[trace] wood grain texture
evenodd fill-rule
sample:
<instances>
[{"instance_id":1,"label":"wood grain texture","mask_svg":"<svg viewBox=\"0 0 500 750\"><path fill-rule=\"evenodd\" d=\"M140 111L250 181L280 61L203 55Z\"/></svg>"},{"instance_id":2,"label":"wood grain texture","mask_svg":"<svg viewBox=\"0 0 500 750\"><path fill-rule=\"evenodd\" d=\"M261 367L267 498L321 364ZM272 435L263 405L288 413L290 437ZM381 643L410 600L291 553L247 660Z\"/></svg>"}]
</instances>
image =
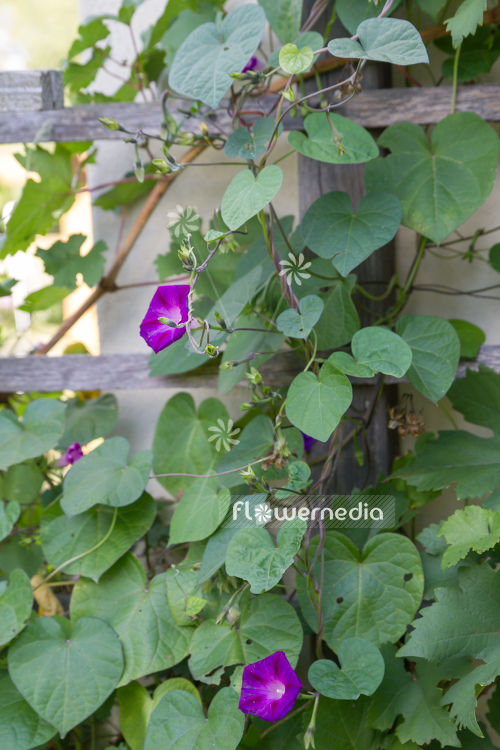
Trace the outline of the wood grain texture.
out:
<instances>
[{"instance_id":1,"label":"wood grain texture","mask_svg":"<svg viewBox=\"0 0 500 750\"><path fill-rule=\"evenodd\" d=\"M153 377L149 376L149 354L117 354L96 356L80 355L67 355L56 357L9 357L0 359L0 393L21 392L54 392L66 389L73 390L121 390L163 388L184 388L217 387L218 363L212 362L191 372L175 375ZM267 385L286 387L303 368L303 361L291 352L280 352L259 368ZM456 378L463 377L468 369L478 370L479 364L484 364L500 374L500 347L483 346L476 360L461 361L457 370ZM373 380L351 378L355 386L373 384ZM392 384L408 381L387 377L385 383Z\"/></svg>"},{"instance_id":2,"label":"wood grain texture","mask_svg":"<svg viewBox=\"0 0 500 750\"><path fill-rule=\"evenodd\" d=\"M0 71L0 113L11 112L19 112L22 118L22 111L60 110L64 105L64 95L63 72L59 70L31 70L27 71Z\"/></svg>"},{"instance_id":3,"label":"wood grain texture","mask_svg":"<svg viewBox=\"0 0 500 750\"><path fill-rule=\"evenodd\" d=\"M90 105L46 111L2 112L0 106L0 143L32 142L37 135L39 141L74 142L92 140L122 140L128 136L120 131L110 131L103 127L97 118L106 116L112 117L129 130L142 130L153 135L159 135L161 118L160 104L116 103L113 104ZM442 86L434 88L417 88L365 90L340 109L341 113L367 128L382 128L401 121L409 121L424 125L437 123L450 113L451 87ZM474 111L488 121L500 121L500 83L488 83L475 86L462 86L458 88L456 111ZM204 120L213 134L219 131L230 132L230 119L224 111L214 118L204 117L192 117L184 126L186 130L197 132L199 122ZM287 117L284 121L285 130L302 129L303 119ZM276 98L265 97L259 102L252 102L252 108L267 110Z\"/></svg>"}]
</instances>

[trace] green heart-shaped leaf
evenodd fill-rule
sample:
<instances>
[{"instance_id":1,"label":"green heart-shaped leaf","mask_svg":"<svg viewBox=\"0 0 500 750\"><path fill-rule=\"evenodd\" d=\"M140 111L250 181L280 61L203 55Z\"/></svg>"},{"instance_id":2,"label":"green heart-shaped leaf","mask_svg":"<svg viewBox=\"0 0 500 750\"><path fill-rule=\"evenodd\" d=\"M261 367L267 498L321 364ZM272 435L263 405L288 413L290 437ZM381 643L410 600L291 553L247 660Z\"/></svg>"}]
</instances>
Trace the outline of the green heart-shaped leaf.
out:
<instances>
[{"instance_id":1,"label":"green heart-shaped leaf","mask_svg":"<svg viewBox=\"0 0 500 750\"><path fill-rule=\"evenodd\" d=\"M170 525L169 544L177 544L182 542L206 539L216 530L226 515L230 501L230 494L228 490L217 491L217 477L207 479L199 479L188 488L181 498L174 512Z\"/></svg>"},{"instance_id":2,"label":"green heart-shaped leaf","mask_svg":"<svg viewBox=\"0 0 500 750\"><path fill-rule=\"evenodd\" d=\"M345 352L335 352L326 360L341 372L352 377L372 377L377 373L366 365L358 363L354 358Z\"/></svg>"},{"instance_id":3,"label":"green heart-shaped leaf","mask_svg":"<svg viewBox=\"0 0 500 750\"><path fill-rule=\"evenodd\" d=\"M352 398L352 389L348 379L326 362L320 370L319 377L310 372L300 373L293 381L289 389L286 404L286 414L290 421L299 429L312 437L323 442L329 439L332 433L351 404Z\"/></svg>"},{"instance_id":4,"label":"green heart-shaped leaf","mask_svg":"<svg viewBox=\"0 0 500 750\"><path fill-rule=\"evenodd\" d=\"M0 748L15 748L15 750L28 750L40 746L45 746L46 742L54 736L56 732L55 728L41 718L30 706L19 692L11 680L7 672L2 670L0 674L0 703L1 707L0 716Z\"/></svg>"},{"instance_id":5,"label":"green heart-shaped leaf","mask_svg":"<svg viewBox=\"0 0 500 750\"><path fill-rule=\"evenodd\" d=\"M0 591L0 647L13 639L25 626L31 614L33 598L32 587L29 578L23 570L16 569L11 572L8 586Z\"/></svg>"},{"instance_id":6,"label":"green heart-shaped leaf","mask_svg":"<svg viewBox=\"0 0 500 750\"><path fill-rule=\"evenodd\" d=\"M350 638L341 643L338 653L341 669L333 661L322 659L313 663L309 669L308 678L312 687L326 697L339 700L356 700L361 695L372 695L381 683L385 670L384 660L378 648L372 642L359 638Z\"/></svg>"},{"instance_id":7,"label":"green heart-shaped leaf","mask_svg":"<svg viewBox=\"0 0 500 750\"><path fill-rule=\"evenodd\" d=\"M206 23L199 26L182 43L175 56L169 72L169 83L175 91L203 102L213 108L217 106L232 82L230 74L242 70L259 45L265 26L265 14L261 7L253 5L245 5L230 12L218 26L214 23Z\"/></svg>"},{"instance_id":8,"label":"green heart-shaped leaf","mask_svg":"<svg viewBox=\"0 0 500 750\"><path fill-rule=\"evenodd\" d=\"M198 700L192 695L182 690L176 690L167 694L158 704L154 710L149 721L144 750L170 750L212 748L216 750L235 750L243 734L245 719L244 715L238 708L239 697L232 688L223 688L215 696L211 703L206 718Z\"/></svg>"},{"instance_id":9,"label":"green heart-shaped leaf","mask_svg":"<svg viewBox=\"0 0 500 750\"><path fill-rule=\"evenodd\" d=\"M152 451L146 450L137 453L128 463L129 443L124 437L114 437L104 442L93 451L75 463L65 477L63 485L63 495L60 502L62 510L70 516L79 514L98 504L119 507L131 504L141 496L149 479L149 474L153 458Z\"/></svg>"},{"instance_id":10,"label":"green heart-shaped leaf","mask_svg":"<svg viewBox=\"0 0 500 750\"><path fill-rule=\"evenodd\" d=\"M71 600L71 617L74 622L86 616L100 618L116 631L122 643L125 665L120 681L120 685L153 672L170 668L187 656L192 629L179 627L171 614L166 595L166 573L157 575L147 584L144 568L131 553L126 553L97 584L83 577L77 582Z\"/></svg>"},{"instance_id":11,"label":"green heart-shaped leaf","mask_svg":"<svg viewBox=\"0 0 500 750\"><path fill-rule=\"evenodd\" d=\"M21 508L18 502L14 500L6 503L0 500L0 542L9 535L20 515Z\"/></svg>"},{"instance_id":12,"label":"green heart-shaped leaf","mask_svg":"<svg viewBox=\"0 0 500 750\"><path fill-rule=\"evenodd\" d=\"M407 374L409 381L422 393L432 401L436 403L445 395L452 384L454 379L460 355L460 343L457 333L450 322L441 318L424 315L405 315L398 319L396 328L397 332L410 347L412 352L412 362Z\"/></svg>"},{"instance_id":13,"label":"green heart-shaped leaf","mask_svg":"<svg viewBox=\"0 0 500 750\"><path fill-rule=\"evenodd\" d=\"M357 34L359 41L352 39L334 39L329 42L328 47L330 54L339 57L345 58L366 59L391 63L397 65L408 65L429 62L426 49L418 30L410 23L404 20L388 18L374 18L363 21L357 28Z\"/></svg>"},{"instance_id":14,"label":"green heart-shaped leaf","mask_svg":"<svg viewBox=\"0 0 500 750\"><path fill-rule=\"evenodd\" d=\"M496 133L480 116L472 112L461 112L450 115L439 122L433 131L430 146L424 130L414 123L398 123L386 129L379 140L379 144L391 151L390 155L367 165L364 174L366 188L370 192L386 191L398 196L403 206L403 223L438 244L478 209L484 202L493 188L500 142Z\"/></svg>"},{"instance_id":15,"label":"green heart-shaped leaf","mask_svg":"<svg viewBox=\"0 0 500 750\"><path fill-rule=\"evenodd\" d=\"M156 514L155 504L150 495L145 492L139 500L118 510L114 524L115 510L107 506L99 505L69 519L64 514L58 503L54 503L43 511L40 529L42 546L47 561L54 567L60 567L66 561L83 554L83 557L61 568L68 575L82 575L98 581L101 575L113 565L119 557L125 554L135 541L144 535L153 522Z\"/></svg>"},{"instance_id":16,"label":"green heart-shaped leaf","mask_svg":"<svg viewBox=\"0 0 500 750\"><path fill-rule=\"evenodd\" d=\"M286 72L292 75L296 75L308 69L312 64L314 56L313 51L310 47L306 46L299 50L297 46L291 42L282 47L279 54L279 63L281 68Z\"/></svg>"},{"instance_id":17,"label":"green heart-shaped leaf","mask_svg":"<svg viewBox=\"0 0 500 750\"><path fill-rule=\"evenodd\" d=\"M275 125L275 119L270 117L263 117L255 122L250 129L243 127L239 127L230 134L226 142L224 149L225 155L229 157L239 157L247 159L255 159L264 153L274 131ZM278 129L278 135L282 132L283 128L281 124Z\"/></svg>"},{"instance_id":18,"label":"green heart-shaped leaf","mask_svg":"<svg viewBox=\"0 0 500 750\"><path fill-rule=\"evenodd\" d=\"M307 135L299 131L292 131L288 138L290 145L300 153L313 159L329 163L341 164L366 162L377 157L379 153L376 143L366 129L349 119L337 114L330 114L329 117L334 127L333 132L326 113L314 113L305 118L304 125Z\"/></svg>"},{"instance_id":19,"label":"green heart-shaped leaf","mask_svg":"<svg viewBox=\"0 0 500 750\"><path fill-rule=\"evenodd\" d=\"M274 198L281 186L283 178L282 170L277 165L271 165L264 168L255 178L250 170L246 169L238 173L228 186L222 200L221 213L224 221L231 230L236 230L260 211Z\"/></svg>"},{"instance_id":20,"label":"green heart-shaped leaf","mask_svg":"<svg viewBox=\"0 0 500 750\"><path fill-rule=\"evenodd\" d=\"M389 193L371 193L362 198L356 212L353 211L351 199L347 193L335 191L323 195L312 204L305 214L301 227L302 235L307 246L322 258L332 258L334 267L344 276L379 248L390 241L395 235L402 217L402 207L399 199Z\"/></svg>"},{"instance_id":21,"label":"green heart-shaped leaf","mask_svg":"<svg viewBox=\"0 0 500 750\"><path fill-rule=\"evenodd\" d=\"M5 470L10 466L41 455L51 448L55 447L63 432L65 405L58 401L51 399L41 399L30 402L24 411L21 422L10 410L4 409L0 414L0 470Z\"/></svg>"},{"instance_id":22,"label":"green heart-shaped leaf","mask_svg":"<svg viewBox=\"0 0 500 750\"><path fill-rule=\"evenodd\" d=\"M273 30L283 44L295 40L300 30L302 15L303 0L259 0L259 4L264 8L267 19Z\"/></svg>"},{"instance_id":23,"label":"green heart-shaped leaf","mask_svg":"<svg viewBox=\"0 0 500 750\"><path fill-rule=\"evenodd\" d=\"M278 329L286 336L294 338L305 339L309 336L314 326L321 316L324 308L324 303L322 299L315 295L308 295L299 301L299 312L294 309L290 309L286 310L278 316L276 322Z\"/></svg>"},{"instance_id":24,"label":"green heart-shaped leaf","mask_svg":"<svg viewBox=\"0 0 500 750\"><path fill-rule=\"evenodd\" d=\"M62 618L41 617L30 622L24 631L10 647L8 652L9 672L14 684L30 705L42 718L54 726L62 736L100 707L118 684L123 668L123 659L121 645L115 632L104 621L90 617L83 618L72 627L70 622Z\"/></svg>"},{"instance_id":25,"label":"green heart-shaped leaf","mask_svg":"<svg viewBox=\"0 0 500 750\"><path fill-rule=\"evenodd\" d=\"M412 351L408 344L399 336L387 329L380 327L366 327L354 334L351 344L353 355L358 364L366 366L375 372L379 371L400 378L406 373L412 362Z\"/></svg>"},{"instance_id":26,"label":"green heart-shaped leaf","mask_svg":"<svg viewBox=\"0 0 500 750\"><path fill-rule=\"evenodd\" d=\"M228 575L242 578L250 583L252 593L257 594L272 588L279 582L284 572L292 565L294 557L300 548L302 538L306 529L306 521L296 518L291 521L285 521L279 531L277 538L277 547L275 547L268 531L262 528L239 529L228 545L226 560L226 568Z\"/></svg>"}]
</instances>

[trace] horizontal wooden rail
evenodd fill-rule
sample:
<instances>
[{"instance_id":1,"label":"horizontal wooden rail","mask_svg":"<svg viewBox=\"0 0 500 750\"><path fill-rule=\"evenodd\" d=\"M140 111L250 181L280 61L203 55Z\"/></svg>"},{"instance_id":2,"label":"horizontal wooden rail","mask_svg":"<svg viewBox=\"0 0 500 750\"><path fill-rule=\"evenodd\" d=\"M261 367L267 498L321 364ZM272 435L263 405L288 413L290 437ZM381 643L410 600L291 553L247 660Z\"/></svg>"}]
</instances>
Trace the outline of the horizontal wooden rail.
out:
<instances>
[{"instance_id":1,"label":"horizontal wooden rail","mask_svg":"<svg viewBox=\"0 0 500 750\"><path fill-rule=\"evenodd\" d=\"M95 356L79 355L69 355L57 357L11 357L0 359L0 393L19 392L54 392L66 389L73 390L128 390L132 389L216 387L218 378L218 363L211 362L194 371L177 375L159 376L149 376L149 355L139 353ZM304 362L291 352L281 352L259 368L267 385L287 386L299 372L303 370ZM485 364L500 373L500 346L483 346L476 360L460 362L456 377L463 377L467 369L477 369L479 364ZM358 384L373 382L367 379L352 379ZM388 376L386 383L402 382Z\"/></svg>"},{"instance_id":2,"label":"horizontal wooden rail","mask_svg":"<svg viewBox=\"0 0 500 750\"><path fill-rule=\"evenodd\" d=\"M160 134L161 112L159 104L122 103L107 103L66 108L49 111L0 112L0 143L11 143L41 141L72 142L92 140L118 140L127 137L123 132L105 129L99 121L98 117L112 117L129 130L135 131L141 129L153 135ZM404 120L422 124L435 124L449 114L452 94L450 85L428 88L384 89L365 91L355 97L338 111L367 128L381 128ZM500 83L489 83L472 86L462 86L458 88L456 111L474 111L488 121L500 121ZM212 132L230 131L230 119L225 111L213 116L194 117L186 123L185 128L195 132L201 120L214 127ZM301 129L303 119L286 117L283 126L288 130ZM274 98L265 97L258 103L252 101L252 109L268 110Z\"/></svg>"}]
</instances>

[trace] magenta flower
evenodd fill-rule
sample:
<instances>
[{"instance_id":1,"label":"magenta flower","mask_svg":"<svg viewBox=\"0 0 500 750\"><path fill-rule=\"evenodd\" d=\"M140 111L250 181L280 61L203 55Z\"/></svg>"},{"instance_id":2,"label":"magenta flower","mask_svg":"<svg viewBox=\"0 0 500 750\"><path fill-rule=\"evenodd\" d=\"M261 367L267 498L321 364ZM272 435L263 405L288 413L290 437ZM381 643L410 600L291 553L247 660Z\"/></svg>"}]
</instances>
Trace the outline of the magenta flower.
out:
<instances>
[{"instance_id":1,"label":"magenta flower","mask_svg":"<svg viewBox=\"0 0 500 750\"><path fill-rule=\"evenodd\" d=\"M245 666L243 674L242 687L239 705L240 710L246 714L251 714L267 721L277 721L283 718L292 708L302 687L302 684L290 664L284 652L279 651L255 663Z\"/></svg>"},{"instance_id":2,"label":"magenta flower","mask_svg":"<svg viewBox=\"0 0 500 750\"><path fill-rule=\"evenodd\" d=\"M303 432L302 433L304 444L304 450L307 451L311 450L312 447L316 441L313 437L310 436Z\"/></svg>"},{"instance_id":3,"label":"magenta flower","mask_svg":"<svg viewBox=\"0 0 500 750\"><path fill-rule=\"evenodd\" d=\"M69 465L71 465L84 456L81 446L77 441L69 446L66 452L60 457L56 463L57 466L62 467Z\"/></svg>"},{"instance_id":4,"label":"magenta flower","mask_svg":"<svg viewBox=\"0 0 500 750\"><path fill-rule=\"evenodd\" d=\"M185 323L188 319L188 297L191 286L183 284L169 285L159 286L154 294L147 312L140 326L140 335L153 350L158 353L182 337L186 331L185 326L175 327L168 324L166 319L177 325Z\"/></svg>"},{"instance_id":5,"label":"magenta flower","mask_svg":"<svg viewBox=\"0 0 500 750\"><path fill-rule=\"evenodd\" d=\"M258 72L265 70L266 64L261 61L258 57L252 56L243 69L242 73L251 71Z\"/></svg>"}]
</instances>

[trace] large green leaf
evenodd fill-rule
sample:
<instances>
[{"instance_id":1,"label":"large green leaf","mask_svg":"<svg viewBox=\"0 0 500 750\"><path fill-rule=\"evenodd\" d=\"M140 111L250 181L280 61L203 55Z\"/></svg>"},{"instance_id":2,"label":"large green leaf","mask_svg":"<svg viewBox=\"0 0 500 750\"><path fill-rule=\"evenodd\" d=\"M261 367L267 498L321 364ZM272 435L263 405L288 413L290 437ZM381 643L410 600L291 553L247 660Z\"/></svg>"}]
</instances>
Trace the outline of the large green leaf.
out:
<instances>
[{"instance_id":1,"label":"large green leaf","mask_svg":"<svg viewBox=\"0 0 500 750\"><path fill-rule=\"evenodd\" d=\"M224 149L225 155L229 157L238 157L248 159L256 159L264 153L274 131L276 123L275 118L269 117L262 117L253 124L251 130L245 127L240 127L231 132L227 139ZM278 135L282 132L282 124L278 129Z\"/></svg>"},{"instance_id":2,"label":"large green leaf","mask_svg":"<svg viewBox=\"0 0 500 750\"><path fill-rule=\"evenodd\" d=\"M37 256L43 260L46 272L54 277L54 286L59 287L65 287L71 291L77 287L76 278L77 274L81 273L86 284L91 287L98 283L104 272L105 259L102 254L108 249L104 241L98 241L89 252L82 256L80 253L82 245L87 238L82 234L74 234L65 242L57 241L48 249L38 248Z\"/></svg>"},{"instance_id":3,"label":"large green leaf","mask_svg":"<svg viewBox=\"0 0 500 750\"><path fill-rule=\"evenodd\" d=\"M46 560L54 567L59 567L66 561L81 555L80 559L63 566L62 570L69 575L79 574L98 581L101 575L113 565L117 559L127 552L135 541L144 535L154 521L156 512L155 503L149 494L145 493L137 501L116 511L116 519L113 524L116 510L105 505L97 505L85 512L68 519L64 514L58 503L54 503L43 511L40 527L41 541Z\"/></svg>"},{"instance_id":4,"label":"large green leaf","mask_svg":"<svg viewBox=\"0 0 500 750\"><path fill-rule=\"evenodd\" d=\"M359 317L351 297L352 291L357 277L352 274L345 279L334 282L332 288L322 295L325 304L323 313L315 327L318 340L317 344L319 349L334 349L345 345L350 342L353 336L360 329L360 322ZM331 325L334 320L336 325Z\"/></svg>"},{"instance_id":5,"label":"large green leaf","mask_svg":"<svg viewBox=\"0 0 500 750\"><path fill-rule=\"evenodd\" d=\"M271 27L283 44L294 41L298 35L300 30L302 19L302 12L303 0L259 0L259 3L264 10L268 21Z\"/></svg>"},{"instance_id":6,"label":"large green leaf","mask_svg":"<svg viewBox=\"0 0 500 750\"><path fill-rule=\"evenodd\" d=\"M231 451L223 456L218 463L216 469L217 473L225 472L242 467L266 455L272 447L275 439L274 426L270 418L264 415L258 415L249 422L238 436L239 442ZM219 483L224 487L230 488L242 484L240 473L236 472L219 477Z\"/></svg>"},{"instance_id":7,"label":"large green leaf","mask_svg":"<svg viewBox=\"0 0 500 750\"><path fill-rule=\"evenodd\" d=\"M174 512L170 525L169 544L176 544L189 541L196 541L205 539L213 534L225 517L230 501L230 492L225 489L217 492L217 477L207 479L199 479L189 486L181 498Z\"/></svg>"},{"instance_id":8,"label":"large green leaf","mask_svg":"<svg viewBox=\"0 0 500 750\"><path fill-rule=\"evenodd\" d=\"M405 315L398 319L396 328L397 332L410 347L412 354L412 362L406 374L410 382L424 395L432 401L436 403L445 395L453 382L460 355L460 343L454 327L446 319L425 315Z\"/></svg>"},{"instance_id":9,"label":"large green leaf","mask_svg":"<svg viewBox=\"0 0 500 750\"><path fill-rule=\"evenodd\" d=\"M226 563L226 568L228 575L242 578L250 583L252 593L259 594L272 588L279 582L283 574L292 564L295 556L300 549L302 538L306 529L306 521L296 518L291 521L285 521L278 532L276 548L268 531L262 528L255 528L239 529L230 542L227 550Z\"/></svg>"},{"instance_id":10,"label":"large green leaf","mask_svg":"<svg viewBox=\"0 0 500 750\"><path fill-rule=\"evenodd\" d=\"M443 568L454 565L472 550L480 554L493 547L500 541L500 512L487 509L474 505L455 511L442 525L437 535L444 536L450 546L445 550L442 561Z\"/></svg>"},{"instance_id":11,"label":"large green leaf","mask_svg":"<svg viewBox=\"0 0 500 750\"><path fill-rule=\"evenodd\" d=\"M98 504L119 507L131 504L141 496L149 479L149 474L153 457L151 451L145 450L138 453L128 462L129 444L125 438L115 437L104 442L89 454L74 464L64 479L61 506L66 515L71 516L81 513Z\"/></svg>"},{"instance_id":12,"label":"large green leaf","mask_svg":"<svg viewBox=\"0 0 500 750\"><path fill-rule=\"evenodd\" d=\"M217 420L221 419L227 424L229 416L225 407L218 399L210 398L202 402L197 412L192 395L185 393L179 393L172 397L163 408L157 423L153 446L154 457L153 468L155 474L169 473L210 474L220 455L217 451L213 441L209 443L210 432L208 428L217 424ZM175 495L181 490L186 490L195 480L189 477L160 477L159 481L168 491Z\"/></svg>"},{"instance_id":13,"label":"large green leaf","mask_svg":"<svg viewBox=\"0 0 500 750\"><path fill-rule=\"evenodd\" d=\"M334 39L329 42L328 47L330 54L343 58L365 59L391 63L397 65L409 65L419 63L428 63L429 61L426 49L418 30L410 23L400 19L382 18L365 19L358 27L356 33L359 40L349 39Z\"/></svg>"},{"instance_id":14,"label":"large green leaf","mask_svg":"<svg viewBox=\"0 0 500 750\"><path fill-rule=\"evenodd\" d=\"M459 338L460 344L460 357L466 359L474 359L478 356L481 346L485 343L486 335L482 329L474 324L461 319L450 319L449 321L453 326Z\"/></svg>"},{"instance_id":15,"label":"large green leaf","mask_svg":"<svg viewBox=\"0 0 500 750\"><path fill-rule=\"evenodd\" d=\"M205 364L209 361L208 355L201 355L194 351L189 340L186 336L171 345L158 353L152 352L149 359L150 373L152 376L161 375L178 374L193 370Z\"/></svg>"},{"instance_id":16,"label":"large green leaf","mask_svg":"<svg viewBox=\"0 0 500 750\"><path fill-rule=\"evenodd\" d=\"M355 35L358 27L362 22L369 18L376 18L380 13L380 5L366 0L336 0L335 6L338 16L342 23L351 35ZM400 4L400 0L395 1L391 10L395 10Z\"/></svg>"},{"instance_id":17,"label":"large green leaf","mask_svg":"<svg viewBox=\"0 0 500 750\"><path fill-rule=\"evenodd\" d=\"M21 507L17 501L11 501L4 504L4 502L0 500L0 541L3 541L9 535L20 515L21 511Z\"/></svg>"},{"instance_id":18,"label":"large green leaf","mask_svg":"<svg viewBox=\"0 0 500 750\"><path fill-rule=\"evenodd\" d=\"M315 295L308 295L301 298L299 302L299 312L293 308L287 309L278 316L276 323L278 328L285 336L293 338L306 339L321 316L324 309L324 303L322 299Z\"/></svg>"},{"instance_id":19,"label":"large green leaf","mask_svg":"<svg viewBox=\"0 0 500 750\"><path fill-rule=\"evenodd\" d=\"M7 672L2 670L0 674L0 704L2 708L0 712L0 746L6 749L19 750L28 750L40 746L44 746L47 741L53 737L56 732L55 728L41 718L29 705L14 685Z\"/></svg>"},{"instance_id":20,"label":"large green leaf","mask_svg":"<svg viewBox=\"0 0 500 750\"><path fill-rule=\"evenodd\" d=\"M366 327L354 334L351 345L353 355L358 364L368 367L374 371L379 371L400 378L408 371L412 361L412 351L409 345L398 335L387 329L380 327Z\"/></svg>"},{"instance_id":21,"label":"large green leaf","mask_svg":"<svg viewBox=\"0 0 500 750\"><path fill-rule=\"evenodd\" d=\"M312 687L328 698L344 700L357 700L361 694L372 695L378 687L383 679L385 668L384 660L378 648L369 641L359 638L351 638L341 643L338 654L341 669L331 660L321 659L313 663L309 668L308 677Z\"/></svg>"},{"instance_id":22,"label":"large green leaf","mask_svg":"<svg viewBox=\"0 0 500 750\"><path fill-rule=\"evenodd\" d=\"M25 462L11 466L0 478L0 496L9 501L17 501L22 507L30 504L35 500L39 493L44 480L44 477L39 465L35 462Z\"/></svg>"},{"instance_id":23,"label":"large green leaf","mask_svg":"<svg viewBox=\"0 0 500 750\"><path fill-rule=\"evenodd\" d=\"M314 202L307 211L301 225L301 232L307 246L322 258L332 258L333 265L343 276L347 276L351 270L394 237L401 221L402 209L400 202L395 196L388 193L370 193L362 198L356 212L353 211L351 198L346 192L334 191L323 195Z\"/></svg>"},{"instance_id":24,"label":"large green leaf","mask_svg":"<svg viewBox=\"0 0 500 750\"><path fill-rule=\"evenodd\" d=\"M214 620L206 620L195 631L190 647L191 655L189 662L190 671L196 680L223 666L253 663L279 650L284 651L291 664L295 665L302 647L303 633L299 620L293 608L281 597L270 594L263 594L245 601L241 604L241 615L236 627L231 628L226 622L217 625Z\"/></svg>"},{"instance_id":25,"label":"large green leaf","mask_svg":"<svg viewBox=\"0 0 500 750\"><path fill-rule=\"evenodd\" d=\"M373 697L367 720L368 725L380 730L387 731L393 726L398 716L402 715L403 721L396 727L396 733L401 743L416 743L419 747L436 739L444 746L460 746L455 727L449 713L441 707L442 690L436 686L443 676L435 666L418 663L414 676L405 669L404 660L396 658L396 647L386 646L383 650L386 664L384 679Z\"/></svg>"},{"instance_id":26,"label":"large green leaf","mask_svg":"<svg viewBox=\"0 0 500 750\"><path fill-rule=\"evenodd\" d=\"M289 135L288 139L291 146L303 155L319 161L337 164L360 163L366 162L377 157L379 153L377 146L371 135L361 126L349 119L337 114L314 113L305 118L304 125L307 135L299 131L292 131ZM335 136L328 120L328 116L335 129Z\"/></svg>"},{"instance_id":27,"label":"large green leaf","mask_svg":"<svg viewBox=\"0 0 500 750\"><path fill-rule=\"evenodd\" d=\"M176 54L169 72L169 83L174 90L186 96L201 100L211 107L215 108L231 84L230 73L242 70L259 45L265 27L265 13L260 7L245 5L230 12L218 26L214 23L203 24L194 30L182 44Z\"/></svg>"},{"instance_id":28,"label":"large green leaf","mask_svg":"<svg viewBox=\"0 0 500 750\"><path fill-rule=\"evenodd\" d=\"M77 397L67 402L64 426L64 432L59 444L60 450L66 450L72 443L77 442L84 445L99 437L106 437L116 424L118 413L118 406L116 396L108 393L95 399L83 400Z\"/></svg>"},{"instance_id":29,"label":"large green leaf","mask_svg":"<svg viewBox=\"0 0 500 750\"><path fill-rule=\"evenodd\" d=\"M499 432L500 394L500 375L493 370L479 364L479 371L467 370L465 376L456 380L449 389L448 396L454 409L462 413L468 422L490 428L495 432Z\"/></svg>"},{"instance_id":30,"label":"large green leaf","mask_svg":"<svg viewBox=\"0 0 500 750\"><path fill-rule=\"evenodd\" d=\"M491 492L500 484L500 437L482 438L465 431L441 431L436 439L428 439L423 450L418 451L415 462L399 468L393 476L401 477L421 491L442 489L456 483L455 489L458 499L481 497L487 492Z\"/></svg>"},{"instance_id":31,"label":"large green leaf","mask_svg":"<svg viewBox=\"0 0 500 750\"><path fill-rule=\"evenodd\" d=\"M422 128L412 123L398 123L386 129L379 140L379 144L391 151L391 155L367 165L365 172L365 184L368 191L388 191L397 196L403 204L403 223L438 244L478 209L490 194L494 183L499 146L498 136L488 124L477 114L470 112L452 114L440 121L433 131L430 145Z\"/></svg>"},{"instance_id":32,"label":"large green leaf","mask_svg":"<svg viewBox=\"0 0 500 750\"><path fill-rule=\"evenodd\" d=\"M363 696L355 701L333 700L321 696L319 700L314 737L317 750L321 750L333 747L337 750L374 750L379 747L385 739L374 730L366 726L366 716L370 700ZM309 718L307 715L304 720L304 726Z\"/></svg>"},{"instance_id":33,"label":"large green leaf","mask_svg":"<svg viewBox=\"0 0 500 750\"><path fill-rule=\"evenodd\" d=\"M402 636L421 602L424 581L422 567L417 550L408 538L392 533L381 533L368 541L362 552L343 534L332 531L326 533L324 561L323 609L324 619L324 637L330 647L337 651L341 642L352 637L364 638L378 646L388 642L393 642ZM307 591L299 589L298 596L303 612L311 627L317 631L317 617L310 603ZM314 556L319 537L312 540L309 554ZM315 569L316 578L321 575L321 562L317 561Z\"/></svg>"},{"instance_id":34,"label":"large green leaf","mask_svg":"<svg viewBox=\"0 0 500 750\"><path fill-rule=\"evenodd\" d=\"M32 587L29 579L25 572L19 568L11 572L8 586L0 589L0 647L12 640L25 626L28 621L31 614L33 600Z\"/></svg>"},{"instance_id":35,"label":"large green leaf","mask_svg":"<svg viewBox=\"0 0 500 750\"><path fill-rule=\"evenodd\" d=\"M122 649L116 633L101 619L85 617L72 626L70 622L62 618L41 617L30 622L22 634L11 646L8 653L9 673L14 684L33 709L46 721L53 725L62 736L96 710L117 686L123 669Z\"/></svg>"},{"instance_id":36,"label":"large green leaf","mask_svg":"<svg viewBox=\"0 0 500 750\"><path fill-rule=\"evenodd\" d=\"M230 230L235 230L243 225L258 213L275 197L282 185L283 175L282 169L274 164L266 167L255 177L249 169L245 169L239 172L229 184L222 199L221 210L222 218Z\"/></svg>"},{"instance_id":37,"label":"large green leaf","mask_svg":"<svg viewBox=\"0 0 500 750\"><path fill-rule=\"evenodd\" d=\"M78 581L71 599L71 620L76 621L83 617L97 617L104 621L116 631L122 643L125 665L119 684L123 685L134 679L174 666L187 655L192 632L192 628L179 627L175 621L168 606L165 573L155 576L151 581L147 582L145 569L132 554L128 553L111 568L98 584L83 577Z\"/></svg>"},{"instance_id":38,"label":"large green leaf","mask_svg":"<svg viewBox=\"0 0 500 750\"><path fill-rule=\"evenodd\" d=\"M39 399L29 403L20 422L11 411L4 409L0 414L0 469L4 470L11 465L39 456L56 445L62 434L65 408L64 404L53 399Z\"/></svg>"},{"instance_id":39,"label":"large green leaf","mask_svg":"<svg viewBox=\"0 0 500 750\"><path fill-rule=\"evenodd\" d=\"M193 750L205 748L216 750L235 750L242 736L245 722L245 717L238 707L239 695L231 688L223 688L212 700L206 718L198 700L184 690L176 690L163 697L154 710L149 721L144 750Z\"/></svg>"},{"instance_id":40,"label":"large green leaf","mask_svg":"<svg viewBox=\"0 0 500 750\"><path fill-rule=\"evenodd\" d=\"M288 392L286 404L286 414L292 424L305 433L318 440L324 441L328 440L352 402L352 390L349 380L328 363L322 366L318 377L309 371L300 374L293 380Z\"/></svg>"},{"instance_id":41,"label":"large green leaf","mask_svg":"<svg viewBox=\"0 0 500 750\"><path fill-rule=\"evenodd\" d=\"M454 47L459 47L464 38L475 32L478 25L482 25L483 21L483 13L487 7L487 0L465 0L458 8L454 16L446 21L447 29L452 35L452 39Z\"/></svg>"},{"instance_id":42,"label":"large green leaf","mask_svg":"<svg viewBox=\"0 0 500 750\"><path fill-rule=\"evenodd\" d=\"M500 673L500 654L489 663L478 666L454 683L441 699L441 705L445 706L450 705L450 715L455 721L458 728L466 727L477 736L483 738L484 734L476 718L477 697L485 687L493 684Z\"/></svg>"}]
</instances>

